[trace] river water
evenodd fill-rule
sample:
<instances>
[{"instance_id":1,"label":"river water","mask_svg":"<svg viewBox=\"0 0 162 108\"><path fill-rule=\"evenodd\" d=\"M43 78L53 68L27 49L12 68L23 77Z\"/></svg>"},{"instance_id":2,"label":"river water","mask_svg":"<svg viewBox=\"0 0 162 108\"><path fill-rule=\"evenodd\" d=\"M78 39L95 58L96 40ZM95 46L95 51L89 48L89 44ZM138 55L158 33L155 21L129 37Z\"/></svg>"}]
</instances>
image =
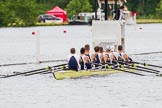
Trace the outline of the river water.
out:
<instances>
[{"instance_id":1,"label":"river water","mask_svg":"<svg viewBox=\"0 0 162 108\"><path fill-rule=\"evenodd\" d=\"M162 78L154 75L144 72L142 73L148 76L140 76L132 74L126 73L115 74L109 75L102 77L96 77L75 79L55 80L51 74L41 74L30 76L20 76L9 78L4 79L0 79L0 108L60 108L105 108L160 108L162 105ZM15 71L21 72L36 69L42 68L46 66L50 66L65 63L65 61L59 61L60 60L64 60L69 51L70 47L75 47L79 53L80 46L81 47L88 42L92 46L91 26L52 26L50 27L8 28L0 28L0 63L1 65L0 70L0 74L11 74ZM162 65L162 24L138 24L136 28L133 26L126 26L126 52L136 61L144 62L157 65ZM40 36L40 53L41 60L59 60L54 62L37 64L17 65L5 66L1 66L6 64L23 63L35 62L36 36L39 32ZM32 35L33 30L37 34ZM160 68L154 68L161 71L162 71ZM151 53L149 54L143 54L145 53Z\"/></svg>"}]
</instances>

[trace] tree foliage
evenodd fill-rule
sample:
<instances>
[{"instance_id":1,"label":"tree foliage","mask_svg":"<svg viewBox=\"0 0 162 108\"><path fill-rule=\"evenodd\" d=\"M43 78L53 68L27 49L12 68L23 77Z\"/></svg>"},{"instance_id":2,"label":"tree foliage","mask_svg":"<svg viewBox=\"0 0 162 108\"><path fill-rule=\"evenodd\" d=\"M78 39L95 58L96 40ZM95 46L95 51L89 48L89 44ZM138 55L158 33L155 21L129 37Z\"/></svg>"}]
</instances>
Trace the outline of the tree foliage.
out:
<instances>
[{"instance_id":1,"label":"tree foliage","mask_svg":"<svg viewBox=\"0 0 162 108\"><path fill-rule=\"evenodd\" d=\"M156 13L157 11L156 15L158 18L162 18L162 0L160 0L160 1L157 8L156 9Z\"/></svg>"},{"instance_id":2,"label":"tree foliage","mask_svg":"<svg viewBox=\"0 0 162 108\"><path fill-rule=\"evenodd\" d=\"M161 0L127 0L128 4L127 2L128 9L132 11L137 12L140 17L151 17L152 16L153 17L156 13L156 8L158 5L160 1Z\"/></svg>"},{"instance_id":3,"label":"tree foliage","mask_svg":"<svg viewBox=\"0 0 162 108\"><path fill-rule=\"evenodd\" d=\"M68 16L71 17L71 16L76 15L81 12L91 12L92 11L92 7L89 1L90 0L71 0L67 6L66 11L67 9Z\"/></svg>"},{"instance_id":4,"label":"tree foliage","mask_svg":"<svg viewBox=\"0 0 162 108\"><path fill-rule=\"evenodd\" d=\"M33 1L23 0L24 1L20 0L15 0L14 2L11 0L3 0L3 1L1 0L0 3L1 1L0 11L1 9L0 13L1 15L0 19L1 25L12 26L30 26L34 24L35 22L35 18L36 14L35 13L36 9L34 3L35 3L34 0Z\"/></svg>"},{"instance_id":5,"label":"tree foliage","mask_svg":"<svg viewBox=\"0 0 162 108\"><path fill-rule=\"evenodd\" d=\"M57 5L64 9L66 9L69 17L73 15L77 15L80 12L89 12L93 11L94 12L96 8L95 5L96 7L97 0L0 0L0 26L32 26L37 20L38 15L43 14L47 13L45 12L51 9L55 6ZM142 18L162 18L162 0L127 0L127 2L126 4L129 10L132 11L137 12L139 17Z\"/></svg>"}]
</instances>

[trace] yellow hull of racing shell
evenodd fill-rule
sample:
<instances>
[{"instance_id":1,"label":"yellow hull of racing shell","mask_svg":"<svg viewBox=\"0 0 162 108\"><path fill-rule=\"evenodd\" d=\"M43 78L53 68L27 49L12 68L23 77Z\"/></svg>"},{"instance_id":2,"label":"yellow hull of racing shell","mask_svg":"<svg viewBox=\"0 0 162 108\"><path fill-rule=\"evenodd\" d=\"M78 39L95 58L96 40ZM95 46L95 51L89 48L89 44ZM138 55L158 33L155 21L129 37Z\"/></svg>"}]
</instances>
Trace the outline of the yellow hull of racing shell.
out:
<instances>
[{"instance_id":1,"label":"yellow hull of racing shell","mask_svg":"<svg viewBox=\"0 0 162 108\"><path fill-rule=\"evenodd\" d=\"M94 76L98 75L101 76L109 74L120 73L118 72L123 72L123 71L111 69L107 69L103 70L99 69L94 69L96 70L80 70L78 71L68 70L56 72L53 72L53 77L54 75L55 79L60 80L68 78L76 78L88 76ZM131 73L132 71L133 70L130 71L130 69L125 69L128 71L129 70Z\"/></svg>"}]
</instances>

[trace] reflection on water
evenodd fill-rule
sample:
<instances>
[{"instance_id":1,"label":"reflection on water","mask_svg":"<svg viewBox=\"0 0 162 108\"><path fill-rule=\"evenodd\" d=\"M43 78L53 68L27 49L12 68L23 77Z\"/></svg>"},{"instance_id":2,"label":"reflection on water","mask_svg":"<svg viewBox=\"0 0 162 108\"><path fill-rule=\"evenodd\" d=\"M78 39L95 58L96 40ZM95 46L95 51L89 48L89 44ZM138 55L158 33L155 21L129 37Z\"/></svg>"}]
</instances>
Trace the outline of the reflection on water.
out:
<instances>
[{"instance_id":1,"label":"reflection on water","mask_svg":"<svg viewBox=\"0 0 162 108\"><path fill-rule=\"evenodd\" d=\"M73 107L82 108L124 108L158 108L162 106L162 97L161 93L162 89L162 78L151 74L145 73L148 76L138 76L133 74L125 73L118 74L108 75L104 77L95 77L76 79L68 79L59 81L55 80L51 74L42 75L24 76L20 76L4 79L0 79L0 108L38 108L36 107L45 108L75 108ZM0 50L1 48L0 57L0 63L30 62L35 60L35 37L31 35L31 32L35 30L40 30L41 38L41 59L48 60L59 59L63 59L69 52L69 48L74 47L78 49L86 43L91 43L91 26L61 26L57 27L42 27L20 28L0 28L0 35L1 36L0 43ZM128 53L130 53L132 58L137 61L145 62L162 66L162 53L157 53L145 55L133 55L136 53L147 52L162 51L161 45L162 37L160 36L162 33L162 25L158 24L151 24L143 25L137 25L136 31L132 26L127 26L126 39L126 49ZM38 69L50 65L56 65L64 62L53 62L55 63L33 64L16 66L0 67L0 72L4 74L10 74L14 71L25 71L34 69ZM66 28L67 34L62 33ZM137 28L142 27L142 30ZM162 69L156 68L157 69L162 71Z\"/></svg>"}]
</instances>

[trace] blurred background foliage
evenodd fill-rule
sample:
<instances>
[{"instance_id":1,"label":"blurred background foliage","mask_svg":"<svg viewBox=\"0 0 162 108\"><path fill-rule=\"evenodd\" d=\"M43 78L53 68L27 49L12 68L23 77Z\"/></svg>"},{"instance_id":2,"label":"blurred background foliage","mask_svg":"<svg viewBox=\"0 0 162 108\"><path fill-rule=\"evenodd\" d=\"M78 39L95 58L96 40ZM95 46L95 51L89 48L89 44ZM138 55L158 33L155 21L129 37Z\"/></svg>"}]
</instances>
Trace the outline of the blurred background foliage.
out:
<instances>
[{"instance_id":1,"label":"blurred background foliage","mask_svg":"<svg viewBox=\"0 0 162 108\"><path fill-rule=\"evenodd\" d=\"M37 21L37 19L38 15L43 14L44 14L49 10L56 6L58 6L67 11L69 17L73 15L73 14L77 14L80 12L94 12L95 10L95 6L96 0L0 0L0 27L3 26L34 26ZM143 18L150 19L148 18L155 19L162 19L162 0L127 0L126 6L127 6L129 11L137 12L138 16L138 18Z\"/></svg>"}]
</instances>

